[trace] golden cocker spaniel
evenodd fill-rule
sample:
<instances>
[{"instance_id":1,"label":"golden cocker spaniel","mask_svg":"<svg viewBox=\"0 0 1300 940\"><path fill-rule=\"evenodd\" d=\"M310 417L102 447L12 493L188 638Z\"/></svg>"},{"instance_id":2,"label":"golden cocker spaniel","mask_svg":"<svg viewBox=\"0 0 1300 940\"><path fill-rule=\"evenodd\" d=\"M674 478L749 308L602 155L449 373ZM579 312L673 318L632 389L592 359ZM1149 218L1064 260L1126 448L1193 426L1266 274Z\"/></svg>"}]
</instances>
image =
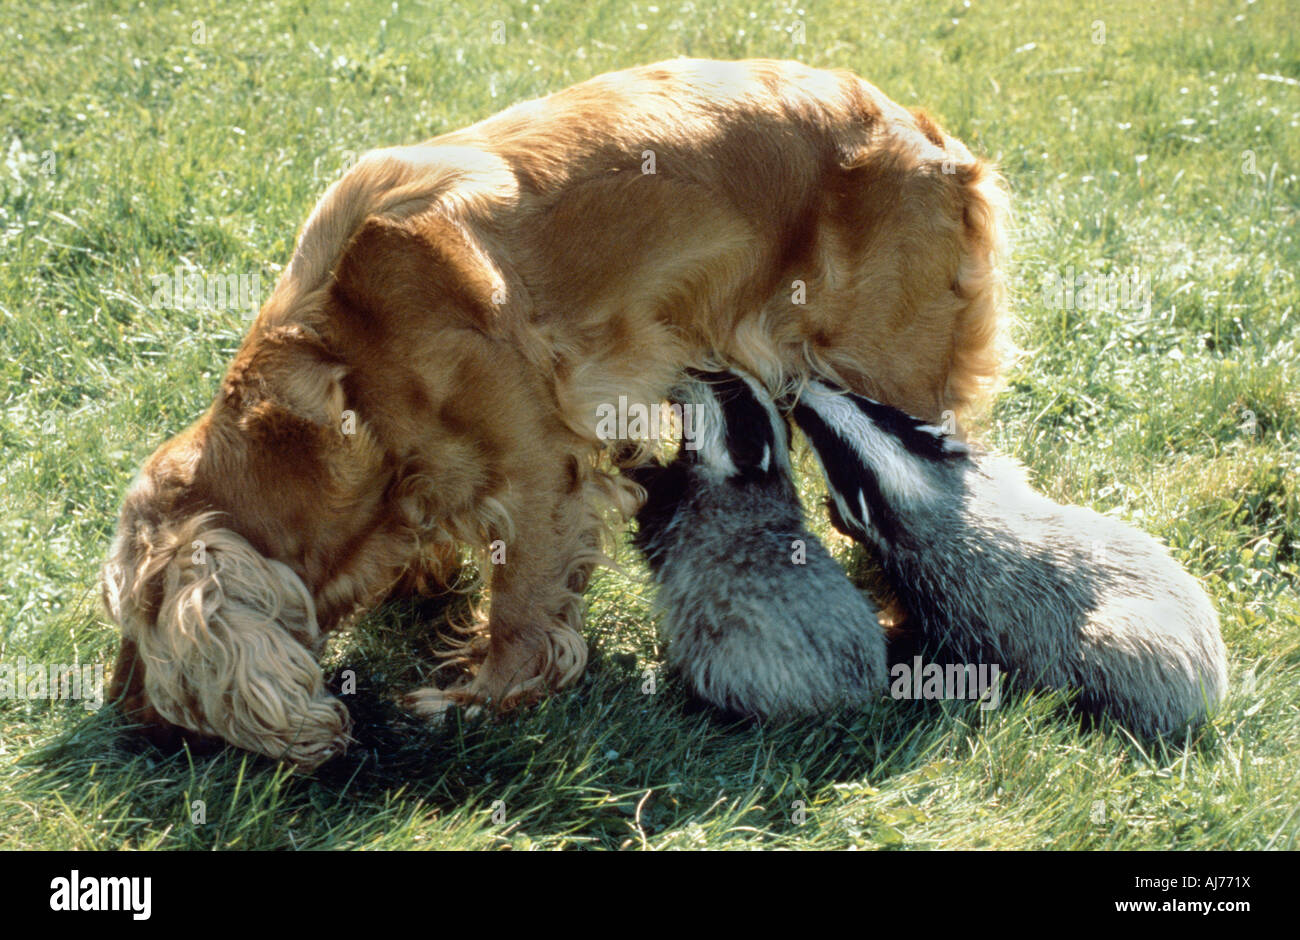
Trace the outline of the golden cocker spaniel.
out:
<instances>
[{"instance_id":1,"label":"golden cocker spaniel","mask_svg":"<svg viewBox=\"0 0 1300 940\"><path fill-rule=\"evenodd\" d=\"M497 546L505 563L490 565L488 616L464 648L476 669L457 686L413 692L412 708L431 717L456 704L504 709L570 683L583 672L582 593L602 553L605 508L634 512L642 491L612 469L596 420L603 404L659 401L685 367L732 363L779 392L816 376L929 420L968 411L998 372L1004 191L996 172L919 112L908 111L850 72L817 70L791 62L680 60L606 74L419 145L372 151L329 188L302 228L291 262L252 326L206 413L150 456L126 497L104 581L105 602L124 637L112 690L139 720L219 737L244 748L312 768L347 747L348 710L325 691L317 656L326 633L405 583L439 583L462 546Z\"/></svg>"}]
</instances>

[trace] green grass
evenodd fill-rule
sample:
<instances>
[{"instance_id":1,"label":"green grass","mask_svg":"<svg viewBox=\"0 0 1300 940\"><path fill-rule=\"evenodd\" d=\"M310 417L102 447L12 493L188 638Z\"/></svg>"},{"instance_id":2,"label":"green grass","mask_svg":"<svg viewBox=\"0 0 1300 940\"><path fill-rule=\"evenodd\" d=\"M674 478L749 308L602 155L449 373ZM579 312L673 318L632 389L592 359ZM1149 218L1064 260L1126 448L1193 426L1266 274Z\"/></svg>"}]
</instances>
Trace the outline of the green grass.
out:
<instances>
[{"instance_id":1,"label":"green grass","mask_svg":"<svg viewBox=\"0 0 1300 940\"><path fill-rule=\"evenodd\" d=\"M191 4L181 13L147 3L7 4L0 10L0 444L0 661L111 663L117 637L98 607L95 584L124 489L145 455L205 408L248 320L234 309L156 309L151 274L258 275L268 293L315 198L359 151L421 139L603 71L672 56L778 56L858 70L904 104L926 106L956 134L1000 163L1016 191L1015 337L1024 351L987 421L985 439L1026 462L1049 495L1114 513L1163 538L1215 596L1232 662L1232 692L1220 715L1189 739L1144 748L1116 728L1082 729L1055 696L1015 695L992 713L957 704L884 701L865 712L772 727L730 727L688 709L671 678L644 695L643 672L661 662L640 567L602 574L590 594L591 668L581 684L534 709L482 727L421 728L391 703L430 671L429 612L401 605L379 611L331 647L330 669L355 669L361 746L310 777L236 751L165 755L123 733L110 708L91 714L77 704L0 699L0 846L16 848L680 847L917 848L1296 848L1300 829L1300 557L1300 310L1297 160L1300 156L1300 45L1286 0L1122 4L913 2L886 5L830 0L689 3L562 0L460 9L441 2L355 0L340 11L309 3ZM1074 272L1136 272L1151 283L1149 310L1058 310L1045 301L1043 278Z\"/></svg>"}]
</instances>

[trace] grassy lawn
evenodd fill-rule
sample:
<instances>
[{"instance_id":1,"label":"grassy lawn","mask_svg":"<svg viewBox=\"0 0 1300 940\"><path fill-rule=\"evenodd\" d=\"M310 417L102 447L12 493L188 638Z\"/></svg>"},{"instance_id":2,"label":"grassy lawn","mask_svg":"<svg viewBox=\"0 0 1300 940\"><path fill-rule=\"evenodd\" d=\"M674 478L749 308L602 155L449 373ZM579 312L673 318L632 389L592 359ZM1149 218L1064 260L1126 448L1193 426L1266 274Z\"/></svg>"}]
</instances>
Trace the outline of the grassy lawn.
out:
<instances>
[{"instance_id":1,"label":"grassy lawn","mask_svg":"<svg viewBox=\"0 0 1300 940\"><path fill-rule=\"evenodd\" d=\"M592 665L580 685L527 712L481 726L420 727L392 703L432 671L430 625L457 613L434 604L387 606L332 644L328 671L356 673L359 747L309 777L237 751L164 754L125 734L112 708L92 712L80 703L0 698L0 848L553 848L557 847L1028 848L1300 848L1300 191L1300 42L1288 0L1182 0L1158 4L932 0L905 3L570 0L454 5L437 0L223 3L44 3L0 7L0 662L111 664L118 638L100 608L96 583L124 490L143 458L206 407L252 313L235 305L154 304L157 275L242 276L268 294L315 199L360 151L420 140L604 71L682 54L724 58L773 55L856 70L903 104L925 106L955 134L999 163L1015 191L1014 337L1023 351L981 431L989 445L1023 459L1048 494L1119 516L1161 537L1215 597L1231 657L1232 693L1213 722L1185 740L1143 746L1115 727L1082 729L1056 696L1014 694L999 707L884 700L868 711L768 727L728 726L689 708L671 676L647 695L645 672L661 664L643 569L629 548L588 594ZM1083 274L1107 279L1103 298L1054 290Z\"/></svg>"}]
</instances>

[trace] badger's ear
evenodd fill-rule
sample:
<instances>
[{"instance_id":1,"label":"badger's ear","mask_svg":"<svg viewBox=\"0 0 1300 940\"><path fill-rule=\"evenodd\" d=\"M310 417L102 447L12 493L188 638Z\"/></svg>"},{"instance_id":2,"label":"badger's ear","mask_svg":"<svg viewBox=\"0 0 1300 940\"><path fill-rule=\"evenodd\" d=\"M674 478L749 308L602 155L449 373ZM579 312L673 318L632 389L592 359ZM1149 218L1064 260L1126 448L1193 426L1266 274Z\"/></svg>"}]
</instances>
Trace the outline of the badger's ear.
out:
<instances>
[{"instance_id":1,"label":"badger's ear","mask_svg":"<svg viewBox=\"0 0 1300 940\"><path fill-rule=\"evenodd\" d=\"M281 436L314 428L341 430L345 406L342 380L347 371L340 357L329 350L319 334L304 326L295 324L260 329L251 334L227 375L224 392L227 401L238 409L241 429L267 436Z\"/></svg>"},{"instance_id":2,"label":"badger's ear","mask_svg":"<svg viewBox=\"0 0 1300 940\"><path fill-rule=\"evenodd\" d=\"M669 522L681 504L689 495L691 483L689 470L686 464L678 460L666 465L654 463L630 471L621 471L645 489L646 497L635 515L643 532L660 529Z\"/></svg>"},{"instance_id":3,"label":"badger's ear","mask_svg":"<svg viewBox=\"0 0 1300 940\"><path fill-rule=\"evenodd\" d=\"M668 467L657 461L652 460L645 463L620 468L620 474L628 478L648 491L666 472Z\"/></svg>"}]
</instances>

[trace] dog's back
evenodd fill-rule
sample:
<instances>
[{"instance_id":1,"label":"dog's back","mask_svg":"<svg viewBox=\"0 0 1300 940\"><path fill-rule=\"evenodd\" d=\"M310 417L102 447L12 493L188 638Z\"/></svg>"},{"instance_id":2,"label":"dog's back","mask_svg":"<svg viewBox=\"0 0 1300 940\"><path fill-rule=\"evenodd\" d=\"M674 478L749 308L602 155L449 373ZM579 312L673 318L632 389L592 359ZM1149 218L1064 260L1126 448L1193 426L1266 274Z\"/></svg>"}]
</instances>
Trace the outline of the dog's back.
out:
<instances>
[{"instance_id":1,"label":"dog's back","mask_svg":"<svg viewBox=\"0 0 1300 940\"><path fill-rule=\"evenodd\" d=\"M879 550L882 564L917 630L966 662L996 662L1048 687L1080 690L1080 704L1089 710L1106 711L1145 735L1169 732L1204 714L1226 691L1226 656L1213 607L1202 589L1151 535L1082 507L1058 505L1030 487L1020 466L1010 459L981 456L934 428L881 404L812 383L794 408L795 419L813 444L826 471L836 526Z\"/></svg>"},{"instance_id":2,"label":"dog's back","mask_svg":"<svg viewBox=\"0 0 1300 940\"><path fill-rule=\"evenodd\" d=\"M414 353L428 345L429 312L402 311L409 283L411 298L449 298L447 318L513 341L548 372L560 359L581 371L559 370L566 416L589 416L597 403L618 398L656 402L684 364L712 352L762 378L770 388L790 375L836 375L854 387L920 413L966 409L996 374L1004 195L997 173L922 113L905 109L858 75L772 60L719 61L680 59L601 75L413 147L387 150L365 157L318 209L293 266L302 271L335 272L349 297L395 297L379 315ZM355 324L330 312L329 329L357 333L340 341L362 342L377 312Z\"/></svg>"},{"instance_id":3,"label":"dog's back","mask_svg":"<svg viewBox=\"0 0 1300 940\"><path fill-rule=\"evenodd\" d=\"M657 583L669 661L698 696L728 712L773 717L819 713L838 706L863 704L884 689L884 638L875 610L806 526L791 479L785 424L762 391L731 373L713 373L684 384L679 396L698 435L686 441L673 463L628 471L647 488L647 501L639 513L636 542L645 553Z\"/></svg>"}]
</instances>

